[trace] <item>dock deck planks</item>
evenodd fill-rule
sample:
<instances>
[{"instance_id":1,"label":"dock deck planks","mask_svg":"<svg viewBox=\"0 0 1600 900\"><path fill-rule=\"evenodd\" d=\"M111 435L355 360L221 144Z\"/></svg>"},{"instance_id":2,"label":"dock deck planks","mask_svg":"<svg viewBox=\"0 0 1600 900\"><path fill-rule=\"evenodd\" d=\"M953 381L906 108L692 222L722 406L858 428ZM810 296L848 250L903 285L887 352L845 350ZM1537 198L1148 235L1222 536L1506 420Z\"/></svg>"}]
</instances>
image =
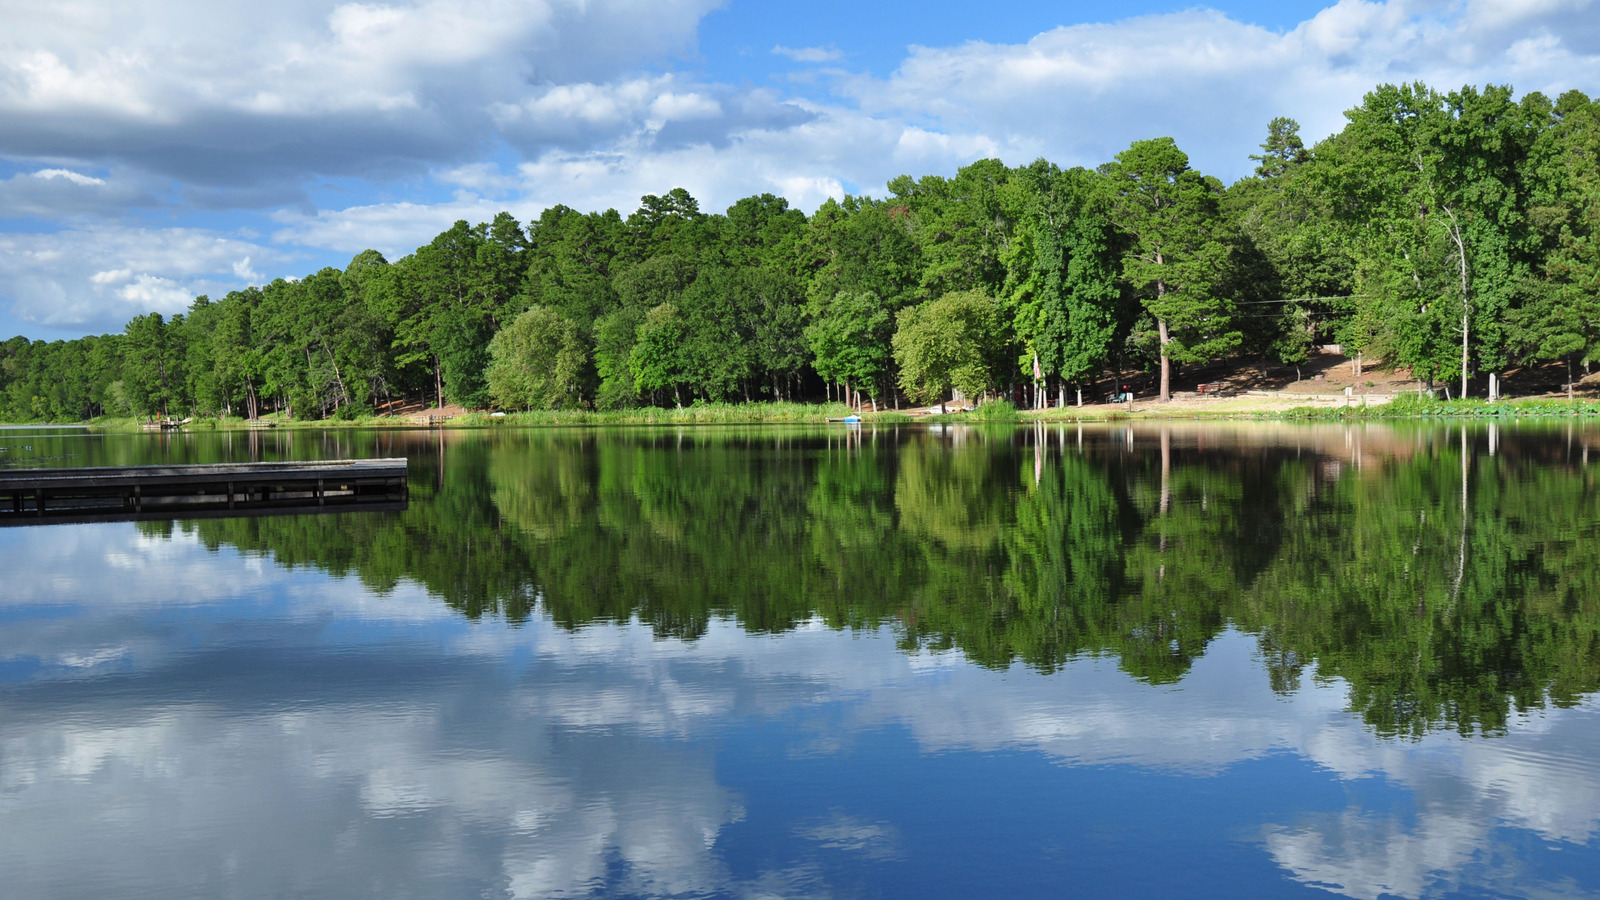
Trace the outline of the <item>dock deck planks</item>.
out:
<instances>
[{"instance_id":1,"label":"dock deck planks","mask_svg":"<svg viewBox=\"0 0 1600 900\"><path fill-rule=\"evenodd\" d=\"M164 466L95 467L0 470L0 526L53 523L272 514L350 510L404 509L408 501L407 459L389 459Z\"/></svg>"}]
</instances>

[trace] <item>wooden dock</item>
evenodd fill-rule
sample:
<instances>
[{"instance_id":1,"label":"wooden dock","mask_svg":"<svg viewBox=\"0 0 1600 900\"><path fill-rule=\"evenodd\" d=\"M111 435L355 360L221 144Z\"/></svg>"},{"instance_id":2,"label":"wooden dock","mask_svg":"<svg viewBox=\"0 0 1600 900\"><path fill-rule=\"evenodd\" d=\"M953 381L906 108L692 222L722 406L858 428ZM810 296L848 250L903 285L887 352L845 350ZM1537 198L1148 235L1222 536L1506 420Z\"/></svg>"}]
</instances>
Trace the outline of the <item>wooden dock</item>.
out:
<instances>
[{"instance_id":1,"label":"wooden dock","mask_svg":"<svg viewBox=\"0 0 1600 900\"><path fill-rule=\"evenodd\" d=\"M0 469L0 526L351 511L405 509L408 502L407 459L388 459L193 465L20 469Z\"/></svg>"}]
</instances>

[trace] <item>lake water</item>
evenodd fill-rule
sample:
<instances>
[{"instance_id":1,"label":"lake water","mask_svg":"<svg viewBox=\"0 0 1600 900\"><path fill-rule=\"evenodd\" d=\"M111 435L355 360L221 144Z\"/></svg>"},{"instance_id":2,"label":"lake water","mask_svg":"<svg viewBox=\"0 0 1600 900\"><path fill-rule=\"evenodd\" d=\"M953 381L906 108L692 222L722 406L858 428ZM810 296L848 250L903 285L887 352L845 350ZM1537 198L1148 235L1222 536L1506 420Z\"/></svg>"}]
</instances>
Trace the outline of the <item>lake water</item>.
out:
<instances>
[{"instance_id":1,"label":"lake water","mask_svg":"<svg viewBox=\"0 0 1600 900\"><path fill-rule=\"evenodd\" d=\"M0 893L9 898L216 897L1574 897L1600 894L1600 498L1589 457L1600 431L1559 423L1496 427L1239 425L429 432L287 432L163 435L0 433L0 467L396 456L411 459L411 505L405 512L0 528Z\"/></svg>"}]
</instances>

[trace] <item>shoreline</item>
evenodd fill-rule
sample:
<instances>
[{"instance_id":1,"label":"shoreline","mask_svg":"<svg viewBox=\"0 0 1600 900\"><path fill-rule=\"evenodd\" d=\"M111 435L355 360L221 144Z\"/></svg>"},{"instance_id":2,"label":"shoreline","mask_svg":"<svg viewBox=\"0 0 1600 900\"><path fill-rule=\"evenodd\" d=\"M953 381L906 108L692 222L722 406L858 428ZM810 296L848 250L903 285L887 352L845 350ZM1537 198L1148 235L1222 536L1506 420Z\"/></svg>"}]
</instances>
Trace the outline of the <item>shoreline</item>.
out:
<instances>
[{"instance_id":1,"label":"shoreline","mask_svg":"<svg viewBox=\"0 0 1600 900\"><path fill-rule=\"evenodd\" d=\"M1101 404L1040 409L1016 409L1005 403L992 403L971 411L926 416L891 410L860 413L862 424L940 424L1194 420L1345 421L1444 418L1600 418L1600 400L1554 398L1435 400L1403 395L1378 401L1364 396L1329 395L1324 401L1308 403L1307 395L1281 396L1264 393L1247 396L1177 397L1167 404L1154 399L1135 400L1130 404ZM262 419L255 424L239 418L193 419L178 430L222 431L368 429L487 429L509 427L622 427L791 424L818 425L853 412L846 404L757 403L743 404L709 404L676 408L651 407L612 411L558 410L495 414L473 411L430 422L430 414L315 420ZM105 419L71 423L0 423L5 429L80 428L105 432L134 432L143 430L141 419Z\"/></svg>"}]
</instances>

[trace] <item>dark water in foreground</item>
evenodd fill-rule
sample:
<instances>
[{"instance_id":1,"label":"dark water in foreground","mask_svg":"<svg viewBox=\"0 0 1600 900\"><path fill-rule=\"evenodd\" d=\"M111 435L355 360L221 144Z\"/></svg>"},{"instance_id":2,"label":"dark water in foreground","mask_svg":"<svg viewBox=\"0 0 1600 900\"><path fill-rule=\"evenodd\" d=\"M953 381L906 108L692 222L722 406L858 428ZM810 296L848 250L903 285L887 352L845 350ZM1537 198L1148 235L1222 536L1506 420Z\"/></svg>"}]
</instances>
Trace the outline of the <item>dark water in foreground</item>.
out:
<instances>
[{"instance_id":1,"label":"dark water in foreground","mask_svg":"<svg viewBox=\"0 0 1600 900\"><path fill-rule=\"evenodd\" d=\"M1588 459L1600 433L1561 425L1510 428L1207 426L846 431L746 429L187 435L0 434L0 467L404 455L413 461L408 512L0 529L0 893L7 897L896 897L1591 896L1600 892L1600 497Z\"/></svg>"}]
</instances>

